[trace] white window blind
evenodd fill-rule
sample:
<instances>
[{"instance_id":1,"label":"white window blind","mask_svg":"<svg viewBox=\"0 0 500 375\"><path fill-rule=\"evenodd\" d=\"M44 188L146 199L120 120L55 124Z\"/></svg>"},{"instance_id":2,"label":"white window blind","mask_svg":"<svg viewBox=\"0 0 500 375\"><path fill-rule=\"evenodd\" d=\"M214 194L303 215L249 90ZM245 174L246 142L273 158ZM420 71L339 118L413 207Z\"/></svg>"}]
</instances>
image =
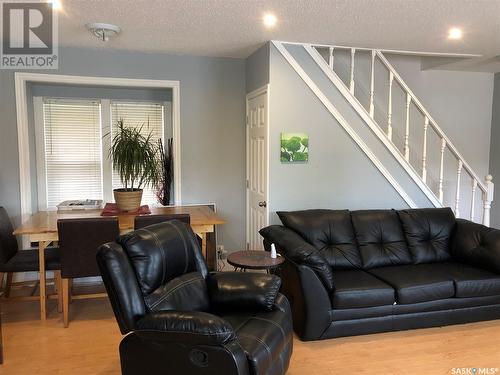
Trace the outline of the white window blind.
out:
<instances>
[{"instance_id":1,"label":"white window blind","mask_svg":"<svg viewBox=\"0 0 500 375\"><path fill-rule=\"evenodd\" d=\"M91 100L57 99L44 99L43 105L46 189L47 209L53 208L63 201L71 199L102 199L102 158L100 106L99 102Z\"/></svg>"},{"instance_id":2,"label":"white window blind","mask_svg":"<svg viewBox=\"0 0 500 375\"><path fill-rule=\"evenodd\" d=\"M111 136L115 135L117 121L123 119L125 126L132 127L142 127L141 133L145 136L152 132L154 142L164 138L164 110L163 105L159 103L142 102L111 101L111 121L112 125ZM158 202L155 189L150 187L144 187L142 204L152 204ZM113 170L112 184L113 189L123 187L120 181L118 174Z\"/></svg>"}]
</instances>

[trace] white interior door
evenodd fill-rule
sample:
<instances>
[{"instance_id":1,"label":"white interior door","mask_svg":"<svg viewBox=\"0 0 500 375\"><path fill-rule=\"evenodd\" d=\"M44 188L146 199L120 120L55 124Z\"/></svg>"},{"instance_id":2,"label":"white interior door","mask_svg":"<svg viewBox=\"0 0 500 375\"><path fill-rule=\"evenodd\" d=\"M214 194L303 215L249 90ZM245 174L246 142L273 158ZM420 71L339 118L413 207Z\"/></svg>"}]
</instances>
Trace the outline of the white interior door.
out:
<instances>
[{"instance_id":1,"label":"white interior door","mask_svg":"<svg viewBox=\"0 0 500 375\"><path fill-rule=\"evenodd\" d=\"M247 140L246 144L247 154L247 249L256 250L263 249L262 238L259 233L260 229L268 225L268 113L268 86L247 95Z\"/></svg>"}]
</instances>

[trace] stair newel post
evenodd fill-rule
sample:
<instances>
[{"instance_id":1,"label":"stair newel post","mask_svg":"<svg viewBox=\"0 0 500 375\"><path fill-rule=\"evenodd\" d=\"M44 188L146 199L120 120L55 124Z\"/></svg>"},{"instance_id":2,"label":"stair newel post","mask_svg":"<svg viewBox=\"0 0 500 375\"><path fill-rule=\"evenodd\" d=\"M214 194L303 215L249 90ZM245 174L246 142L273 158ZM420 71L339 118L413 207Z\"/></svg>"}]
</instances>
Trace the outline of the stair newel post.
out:
<instances>
[{"instance_id":1,"label":"stair newel post","mask_svg":"<svg viewBox=\"0 0 500 375\"><path fill-rule=\"evenodd\" d=\"M444 168L444 152L447 144L446 139L442 138L440 154L440 165L439 182L439 186L438 190L439 200L442 205L444 196L443 191Z\"/></svg>"},{"instance_id":2,"label":"stair newel post","mask_svg":"<svg viewBox=\"0 0 500 375\"><path fill-rule=\"evenodd\" d=\"M455 200L455 215L457 218L460 217L459 209L460 193L461 174L463 166L463 164L462 160L458 160L457 177L457 182Z\"/></svg>"},{"instance_id":3,"label":"stair newel post","mask_svg":"<svg viewBox=\"0 0 500 375\"><path fill-rule=\"evenodd\" d=\"M470 221L473 221L474 217L475 210L475 206L476 192L478 183L476 179L473 179L472 186L472 195L471 199L470 216Z\"/></svg>"},{"instance_id":4,"label":"stair newel post","mask_svg":"<svg viewBox=\"0 0 500 375\"><path fill-rule=\"evenodd\" d=\"M369 113L371 118L373 119L374 117L374 75L375 63L376 51L372 49L371 54L371 73L370 90L370 94Z\"/></svg>"},{"instance_id":5,"label":"stair newel post","mask_svg":"<svg viewBox=\"0 0 500 375\"><path fill-rule=\"evenodd\" d=\"M333 47L329 47L329 57L328 64L331 70L332 69L333 71L334 59L334 49Z\"/></svg>"},{"instance_id":6,"label":"stair newel post","mask_svg":"<svg viewBox=\"0 0 500 375\"><path fill-rule=\"evenodd\" d=\"M406 103L406 121L405 132L404 145L404 149L405 157L406 161L409 161L410 150L409 149L409 141L410 121L410 112L411 96L408 92L407 94Z\"/></svg>"},{"instance_id":7,"label":"stair newel post","mask_svg":"<svg viewBox=\"0 0 500 375\"><path fill-rule=\"evenodd\" d=\"M483 225L490 227L490 220L491 202L493 201L494 189L494 184L492 181L492 177L491 175L487 175L485 179L485 182L486 190L483 194Z\"/></svg>"},{"instance_id":8,"label":"stair newel post","mask_svg":"<svg viewBox=\"0 0 500 375\"><path fill-rule=\"evenodd\" d=\"M389 71L389 90L388 97L389 95L388 102L388 116L387 131L387 135L389 140L392 140L392 89L394 77L393 71Z\"/></svg>"},{"instance_id":9,"label":"stair newel post","mask_svg":"<svg viewBox=\"0 0 500 375\"><path fill-rule=\"evenodd\" d=\"M426 183L427 169L427 132L429 124L429 120L427 116L425 116L423 136L423 140L422 161L422 179L424 183Z\"/></svg>"},{"instance_id":10,"label":"stair newel post","mask_svg":"<svg viewBox=\"0 0 500 375\"><path fill-rule=\"evenodd\" d=\"M351 56L350 75L350 81L349 90L354 96L354 84L355 86L354 77L354 68L355 54L356 50L355 48L351 48Z\"/></svg>"}]
</instances>

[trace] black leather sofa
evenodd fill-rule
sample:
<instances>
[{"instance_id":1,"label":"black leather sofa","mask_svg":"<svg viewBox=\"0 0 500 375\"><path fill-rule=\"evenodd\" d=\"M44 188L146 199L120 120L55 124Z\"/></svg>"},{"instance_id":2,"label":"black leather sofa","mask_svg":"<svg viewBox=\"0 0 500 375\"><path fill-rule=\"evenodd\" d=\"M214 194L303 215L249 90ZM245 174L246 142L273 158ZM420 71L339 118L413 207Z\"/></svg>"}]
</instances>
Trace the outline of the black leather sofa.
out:
<instances>
[{"instance_id":1,"label":"black leather sofa","mask_svg":"<svg viewBox=\"0 0 500 375\"><path fill-rule=\"evenodd\" d=\"M278 250L287 260L280 274L283 282L282 291L288 298L292 306L294 329L302 340L313 340L370 333L463 323L500 318L500 231L464 220L456 219L449 208L430 209L349 211L345 210L312 210L278 213L283 225L274 225L260 230L265 246L275 243Z\"/></svg>"},{"instance_id":2,"label":"black leather sofa","mask_svg":"<svg viewBox=\"0 0 500 375\"><path fill-rule=\"evenodd\" d=\"M285 373L289 365L293 342L293 330L290 306L287 300L279 291L281 281L278 276L254 273L209 273L195 236L188 224L175 220L149 226L119 237L117 242L104 245L98 251L97 260L121 332L126 335L120 343L120 354L122 373L126 375L170 374L261 374L276 375Z\"/></svg>"}]
</instances>

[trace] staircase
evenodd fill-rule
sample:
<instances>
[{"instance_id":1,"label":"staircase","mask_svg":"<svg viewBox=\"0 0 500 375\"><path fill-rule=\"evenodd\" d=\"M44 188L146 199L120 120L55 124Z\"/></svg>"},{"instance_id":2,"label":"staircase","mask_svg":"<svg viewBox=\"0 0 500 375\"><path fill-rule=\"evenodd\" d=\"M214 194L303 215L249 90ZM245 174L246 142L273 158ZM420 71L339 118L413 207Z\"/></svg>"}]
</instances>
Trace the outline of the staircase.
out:
<instances>
[{"instance_id":1,"label":"staircase","mask_svg":"<svg viewBox=\"0 0 500 375\"><path fill-rule=\"evenodd\" d=\"M380 50L339 46L289 43L274 41L272 43L318 98L407 203L411 207L417 207L405 190L353 129L336 106L289 51L287 45L303 48L328 79L349 103L363 121L379 139L413 181L435 207L451 206L454 211L455 216L490 225L490 213L493 196L493 184L491 175L487 175L483 182L469 165L448 137ZM404 118L402 126L395 126L394 111L397 109L403 110ZM396 108L394 103L396 94L402 95L404 109ZM381 76L385 87L382 93L375 92L375 79L380 87ZM364 75L356 68L356 64L364 63L368 68Z\"/></svg>"}]
</instances>

